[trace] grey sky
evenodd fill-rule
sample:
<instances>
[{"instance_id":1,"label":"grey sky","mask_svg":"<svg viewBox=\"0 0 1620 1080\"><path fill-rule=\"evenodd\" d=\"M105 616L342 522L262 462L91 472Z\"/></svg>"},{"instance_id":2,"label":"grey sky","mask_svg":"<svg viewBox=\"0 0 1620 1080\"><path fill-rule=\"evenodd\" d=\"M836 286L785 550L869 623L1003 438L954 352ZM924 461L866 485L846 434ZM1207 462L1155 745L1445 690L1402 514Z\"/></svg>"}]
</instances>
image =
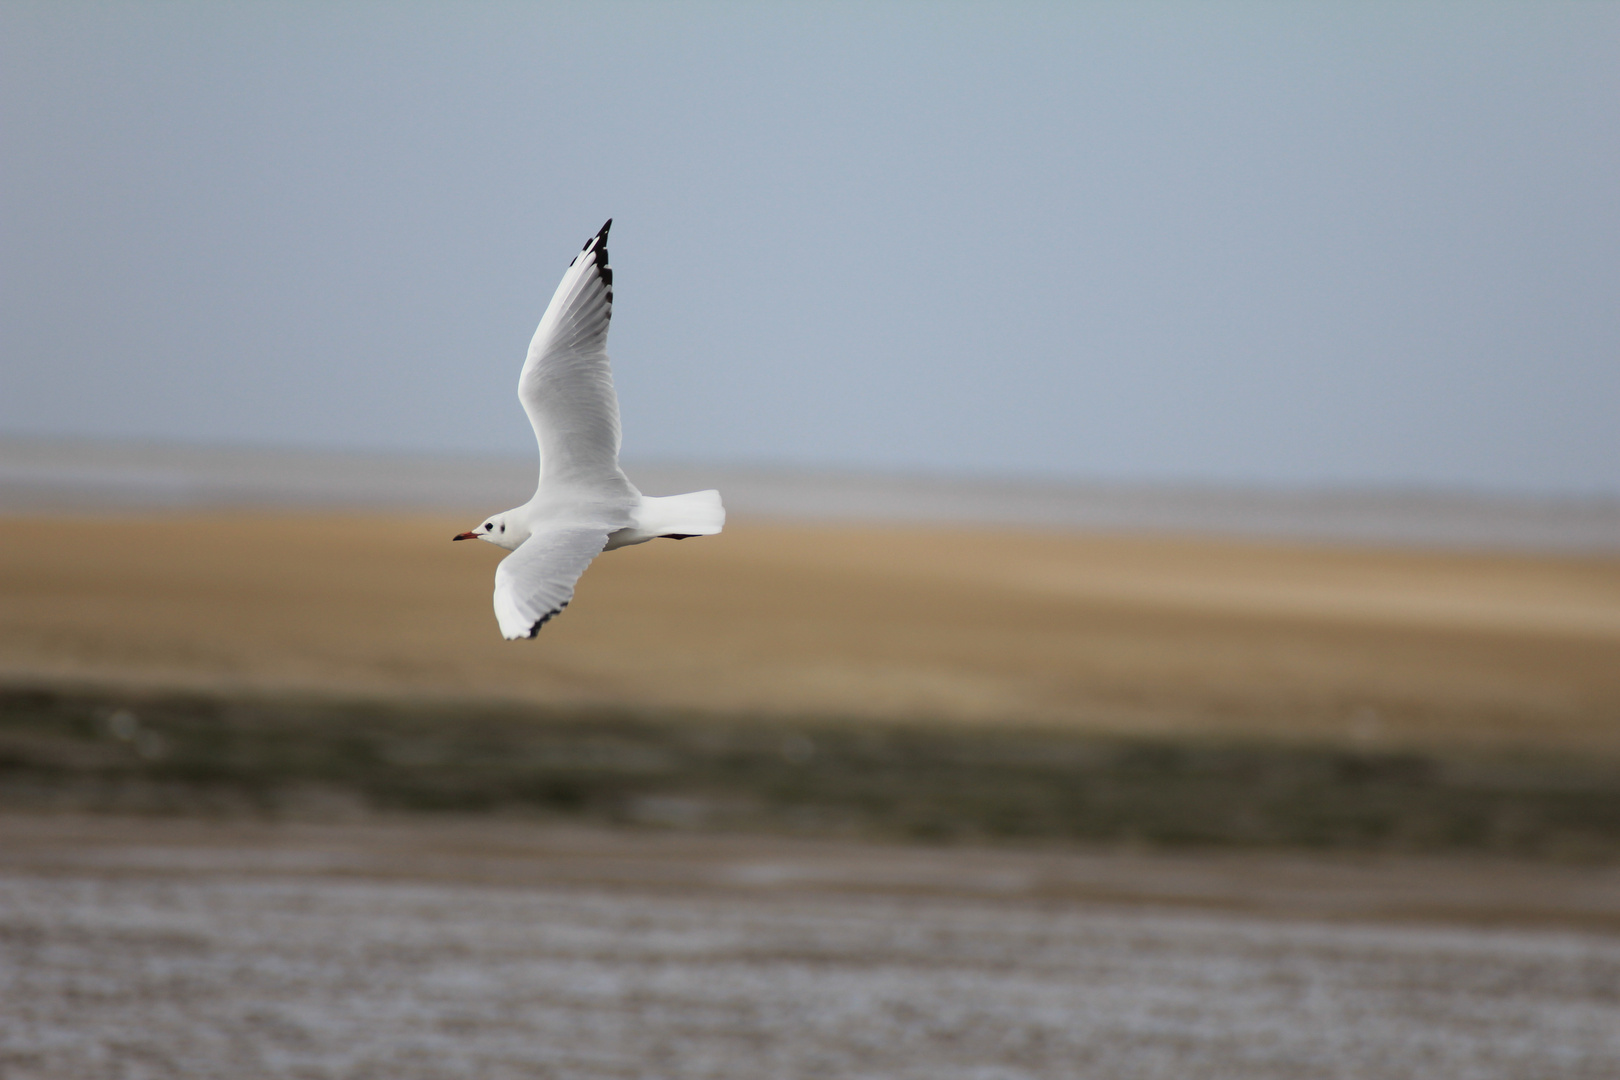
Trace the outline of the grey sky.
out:
<instances>
[{"instance_id":1,"label":"grey sky","mask_svg":"<svg viewBox=\"0 0 1620 1080\"><path fill-rule=\"evenodd\" d=\"M1 431L300 445L526 452L532 444L513 390L526 339L569 257L610 214L618 300L612 340L626 422L626 454L646 459L834 465L1133 480L1432 486L1620 495L1620 5L1586 3L958 5L71 4L0 6Z\"/></svg>"}]
</instances>

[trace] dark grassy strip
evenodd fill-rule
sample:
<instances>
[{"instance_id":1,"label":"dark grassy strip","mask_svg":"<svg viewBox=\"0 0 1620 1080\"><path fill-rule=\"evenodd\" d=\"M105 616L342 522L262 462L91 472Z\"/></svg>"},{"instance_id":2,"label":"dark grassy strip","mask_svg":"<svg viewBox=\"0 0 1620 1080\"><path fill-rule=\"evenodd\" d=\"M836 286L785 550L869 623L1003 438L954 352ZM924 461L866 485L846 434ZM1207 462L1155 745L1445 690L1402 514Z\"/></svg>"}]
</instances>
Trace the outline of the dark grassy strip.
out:
<instances>
[{"instance_id":1,"label":"dark grassy strip","mask_svg":"<svg viewBox=\"0 0 1620 1080\"><path fill-rule=\"evenodd\" d=\"M1620 858L1620 769L1612 763L1520 755L1455 756L1250 743L1109 739L1046 731L813 722L792 724L490 706L348 704L168 695L122 695L0 689L0 806L130 812L308 814L340 797L367 809L426 812L512 812L676 827L757 829L915 839L1128 842L1159 846L1275 846L1349 850L1474 851L1583 860Z\"/></svg>"}]
</instances>

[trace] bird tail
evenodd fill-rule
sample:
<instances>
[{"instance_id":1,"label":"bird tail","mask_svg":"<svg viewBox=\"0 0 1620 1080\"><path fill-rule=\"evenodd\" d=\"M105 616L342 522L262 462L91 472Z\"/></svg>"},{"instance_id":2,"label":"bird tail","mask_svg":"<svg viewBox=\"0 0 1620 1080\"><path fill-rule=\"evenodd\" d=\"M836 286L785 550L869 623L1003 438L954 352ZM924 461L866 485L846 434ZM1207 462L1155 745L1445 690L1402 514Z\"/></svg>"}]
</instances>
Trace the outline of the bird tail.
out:
<instances>
[{"instance_id":1,"label":"bird tail","mask_svg":"<svg viewBox=\"0 0 1620 1080\"><path fill-rule=\"evenodd\" d=\"M656 536L676 536L683 537L719 534L722 530L726 515L719 491L710 489L678 495L661 497L643 496L638 510L636 526L637 531Z\"/></svg>"}]
</instances>

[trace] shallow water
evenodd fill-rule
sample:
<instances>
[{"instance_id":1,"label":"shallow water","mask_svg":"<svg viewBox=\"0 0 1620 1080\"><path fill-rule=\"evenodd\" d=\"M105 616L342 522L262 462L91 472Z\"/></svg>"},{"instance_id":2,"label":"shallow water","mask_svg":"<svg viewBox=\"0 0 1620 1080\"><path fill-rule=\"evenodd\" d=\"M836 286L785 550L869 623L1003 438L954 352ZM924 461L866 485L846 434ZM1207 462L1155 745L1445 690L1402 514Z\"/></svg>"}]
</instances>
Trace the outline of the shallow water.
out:
<instances>
[{"instance_id":1,"label":"shallow water","mask_svg":"<svg viewBox=\"0 0 1620 1080\"><path fill-rule=\"evenodd\" d=\"M880 473L828 470L632 463L626 469L644 491L657 495L719 487L732 513L757 517L883 523L930 522L1103 531L1189 533L1468 548L1611 552L1620 549L1620 501L1612 497L1323 487L1307 489ZM525 500L536 482L534 459L171 445L0 437L0 511L310 507L351 510L447 508L478 516Z\"/></svg>"},{"instance_id":2,"label":"shallow water","mask_svg":"<svg viewBox=\"0 0 1620 1080\"><path fill-rule=\"evenodd\" d=\"M621 850L599 866L621 876L617 885L571 880L567 862L513 861L509 881L454 880L474 864L426 860L434 879L413 875L408 861L385 879L317 830L268 858L215 846L124 848L104 858L13 859L0 878L0 1068L10 1080L199 1076L265 1077L998 1078L1597 1078L1620 1074L1620 936L1585 929L1413 924L1091 902L993 889L904 889L907 866L948 873L958 855L894 848L896 875L887 889L781 887L729 877L725 888L667 871L683 860ZM579 834L575 862L606 839ZM850 849L875 870L884 849Z\"/></svg>"}]
</instances>

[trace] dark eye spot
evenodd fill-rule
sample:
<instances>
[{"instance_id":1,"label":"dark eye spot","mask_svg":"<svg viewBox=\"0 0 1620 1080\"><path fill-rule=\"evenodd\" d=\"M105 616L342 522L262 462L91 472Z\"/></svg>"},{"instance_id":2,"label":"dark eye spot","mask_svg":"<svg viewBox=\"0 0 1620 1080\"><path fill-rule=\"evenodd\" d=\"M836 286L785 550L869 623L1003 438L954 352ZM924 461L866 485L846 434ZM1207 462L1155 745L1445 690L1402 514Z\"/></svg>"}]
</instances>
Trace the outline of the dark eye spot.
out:
<instances>
[{"instance_id":1,"label":"dark eye spot","mask_svg":"<svg viewBox=\"0 0 1620 1080\"><path fill-rule=\"evenodd\" d=\"M500 528L500 532L504 533L506 529L504 522Z\"/></svg>"},{"instance_id":2,"label":"dark eye spot","mask_svg":"<svg viewBox=\"0 0 1620 1080\"><path fill-rule=\"evenodd\" d=\"M484 527L487 532L494 529L493 523L487 523Z\"/></svg>"}]
</instances>

